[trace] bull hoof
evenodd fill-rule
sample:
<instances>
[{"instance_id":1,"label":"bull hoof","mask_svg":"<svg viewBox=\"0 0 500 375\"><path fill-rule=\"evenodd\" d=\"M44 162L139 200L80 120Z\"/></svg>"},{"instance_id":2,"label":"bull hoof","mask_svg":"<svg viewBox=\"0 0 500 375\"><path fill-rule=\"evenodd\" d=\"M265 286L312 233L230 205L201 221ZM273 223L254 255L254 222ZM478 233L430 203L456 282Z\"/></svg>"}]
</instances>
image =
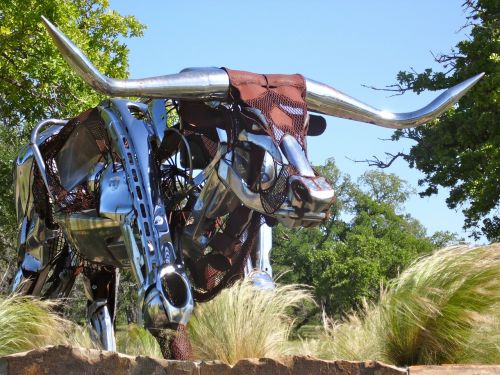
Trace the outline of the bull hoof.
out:
<instances>
[{"instance_id":1,"label":"bull hoof","mask_svg":"<svg viewBox=\"0 0 500 375\"><path fill-rule=\"evenodd\" d=\"M157 340L160 346L160 348L165 359L182 360L189 360L193 359L192 348L189 338L187 328L184 324L173 325L168 329L160 330L154 333L153 334Z\"/></svg>"}]
</instances>

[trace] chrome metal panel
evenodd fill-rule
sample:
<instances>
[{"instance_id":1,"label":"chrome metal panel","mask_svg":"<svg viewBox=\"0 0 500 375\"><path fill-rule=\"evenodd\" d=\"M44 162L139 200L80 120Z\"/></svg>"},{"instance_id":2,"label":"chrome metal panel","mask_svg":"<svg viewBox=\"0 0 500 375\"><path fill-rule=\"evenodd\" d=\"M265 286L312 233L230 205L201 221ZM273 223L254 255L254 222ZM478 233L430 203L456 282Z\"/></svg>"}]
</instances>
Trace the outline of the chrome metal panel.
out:
<instances>
[{"instance_id":1,"label":"chrome metal panel","mask_svg":"<svg viewBox=\"0 0 500 375\"><path fill-rule=\"evenodd\" d=\"M300 212L310 212L317 213L324 212L330 208L335 197L333 188L330 185L323 177L310 178L301 176L292 176L289 178L290 190L290 194L289 199L292 206ZM296 192L300 190L300 194Z\"/></svg>"},{"instance_id":2,"label":"chrome metal panel","mask_svg":"<svg viewBox=\"0 0 500 375\"><path fill-rule=\"evenodd\" d=\"M270 275L265 272L255 271L251 271L246 277L251 281L254 288L258 290L266 291L267 290L271 290L275 289L276 286Z\"/></svg>"},{"instance_id":3,"label":"chrome metal panel","mask_svg":"<svg viewBox=\"0 0 500 375\"><path fill-rule=\"evenodd\" d=\"M32 149L26 144L21 150L14 163L14 172L13 176L15 192L15 202L17 217L17 221L20 222L23 218L27 216L31 217L32 208L33 204L31 200L31 190L33 183L33 162L34 162Z\"/></svg>"},{"instance_id":4,"label":"chrome metal panel","mask_svg":"<svg viewBox=\"0 0 500 375\"><path fill-rule=\"evenodd\" d=\"M167 127L167 112L165 106L165 99L154 99L149 103L148 107L148 111L151 118L154 131L159 140L160 144L163 139L164 134Z\"/></svg>"},{"instance_id":5,"label":"chrome metal panel","mask_svg":"<svg viewBox=\"0 0 500 375\"><path fill-rule=\"evenodd\" d=\"M24 246L24 250L29 253L40 261L42 266L45 266L50 260L49 248L46 243L49 240L57 238L60 234L59 230L52 230L47 228L44 220L41 220L36 213L35 213L27 229Z\"/></svg>"},{"instance_id":6,"label":"chrome metal panel","mask_svg":"<svg viewBox=\"0 0 500 375\"><path fill-rule=\"evenodd\" d=\"M26 281L27 282L23 274L22 268L20 267L19 267L14 275L9 288L10 293L20 293L23 285Z\"/></svg>"},{"instance_id":7,"label":"chrome metal panel","mask_svg":"<svg viewBox=\"0 0 500 375\"><path fill-rule=\"evenodd\" d=\"M244 130L238 134L238 140L250 142L260 147L265 150L277 161L284 164L288 164L286 157L282 153L271 138L270 136L250 133Z\"/></svg>"},{"instance_id":8,"label":"chrome metal panel","mask_svg":"<svg viewBox=\"0 0 500 375\"><path fill-rule=\"evenodd\" d=\"M315 175L314 171L311 166L306 156L304 151L298 142L293 136L287 134L282 137L281 146L283 152L291 165L297 169L301 176L310 177L314 177Z\"/></svg>"},{"instance_id":9,"label":"chrome metal panel","mask_svg":"<svg viewBox=\"0 0 500 375\"><path fill-rule=\"evenodd\" d=\"M96 190L97 186L96 182L100 181L100 177L103 170L106 164L107 163L101 162L97 162L94 166L87 177L86 183L88 188L90 192L92 192L97 195L98 192Z\"/></svg>"},{"instance_id":10,"label":"chrome metal panel","mask_svg":"<svg viewBox=\"0 0 500 375\"><path fill-rule=\"evenodd\" d=\"M89 305L87 314L89 318L89 322L93 328L104 350L111 351L116 351L116 344L113 325L112 319L109 312L106 299L99 299L94 301Z\"/></svg>"},{"instance_id":11,"label":"chrome metal panel","mask_svg":"<svg viewBox=\"0 0 500 375\"><path fill-rule=\"evenodd\" d=\"M219 164L218 173L219 178L224 184L228 188L237 196L244 205L252 209L262 213L265 213L261 202L260 195L251 191L243 179L234 171L229 163L225 160L221 160Z\"/></svg>"},{"instance_id":12,"label":"chrome metal panel","mask_svg":"<svg viewBox=\"0 0 500 375\"><path fill-rule=\"evenodd\" d=\"M110 96L121 96L128 97L133 96L146 97L204 100L225 99L228 93L229 85L229 79L227 74L223 69L213 68L193 69L175 74L141 79L117 80L103 75L78 48L66 36L44 17L41 16L46 28L60 52L66 61L78 75L96 90Z\"/></svg>"},{"instance_id":13,"label":"chrome metal panel","mask_svg":"<svg viewBox=\"0 0 500 375\"><path fill-rule=\"evenodd\" d=\"M306 79L306 85L307 89L306 100L309 110L338 117L359 121L390 128L400 129L418 126L435 119L449 108L455 103L470 89L481 79L484 73L480 73L449 89L444 92L426 106L418 110L405 113L393 113L375 108L361 102L325 84L310 79Z\"/></svg>"},{"instance_id":14,"label":"chrome metal panel","mask_svg":"<svg viewBox=\"0 0 500 375\"><path fill-rule=\"evenodd\" d=\"M110 265L121 268L129 266L130 262L126 248L121 235L120 223L113 220L97 216L95 211L88 213L75 213L68 215L56 214L55 217L64 233L65 237L76 250L86 259L92 262L100 263Z\"/></svg>"},{"instance_id":15,"label":"chrome metal panel","mask_svg":"<svg viewBox=\"0 0 500 375\"><path fill-rule=\"evenodd\" d=\"M300 226L308 227L311 226L315 226L326 219L326 213L322 212L321 213L311 212L299 213L293 208L289 207L287 208L282 208L273 213L273 217L274 217L281 223L287 227L292 228Z\"/></svg>"},{"instance_id":16,"label":"chrome metal panel","mask_svg":"<svg viewBox=\"0 0 500 375\"><path fill-rule=\"evenodd\" d=\"M31 272L37 272L41 270L43 266L42 265L41 261L29 253L26 253L23 260L21 267L23 270Z\"/></svg>"},{"instance_id":17,"label":"chrome metal panel","mask_svg":"<svg viewBox=\"0 0 500 375\"><path fill-rule=\"evenodd\" d=\"M56 157L55 161L57 166L58 174L61 184L66 191L70 191L86 179L101 157L101 153L96 143L94 138L88 129L84 126L77 126L68 138Z\"/></svg>"},{"instance_id":18,"label":"chrome metal panel","mask_svg":"<svg viewBox=\"0 0 500 375\"><path fill-rule=\"evenodd\" d=\"M132 229L131 221L134 216L130 215L126 218L124 223L120 225L122 233L122 237L124 241L127 252L131 263L131 268L135 278L138 284L142 286L145 282L144 276L142 272L142 268L144 265L144 258L142 254L137 245L136 239Z\"/></svg>"},{"instance_id":19,"label":"chrome metal panel","mask_svg":"<svg viewBox=\"0 0 500 375\"><path fill-rule=\"evenodd\" d=\"M125 117L129 123L134 123L140 131L142 126L146 139L142 141L147 143L149 133L142 122L132 117L127 106L127 101L121 100L115 100L122 109L115 114L114 108L103 106L99 107L102 117L106 124L113 148L117 150L118 154L123 156L122 162L127 176L131 176L127 180L129 191L133 192L133 204L136 215L138 228L140 232L141 240L141 252L145 258L145 268L143 276L148 275L153 269L153 264L158 264L159 260L153 246L154 240L152 230L153 224L151 218L151 210L150 189L148 181L144 187L144 180L149 177L149 169L145 170L146 175L143 177L144 163L139 166L136 158L138 153L127 131L126 124L122 121ZM141 156L148 158L150 153L147 147L144 155Z\"/></svg>"},{"instance_id":20,"label":"chrome metal panel","mask_svg":"<svg viewBox=\"0 0 500 375\"><path fill-rule=\"evenodd\" d=\"M32 207L33 203L31 197L32 197L31 190L33 183L33 167L34 159L33 150L28 143L27 145L23 146L14 162L14 179L15 195L16 209L18 222L21 221L23 216L32 217ZM58 133L63 126L61 125L53 125L39 134L35 136L36 145L40 145L42 143L48 138Z\"/></svg>"},{"instance_id":21,"label":"chrome metal panel","mask_svg":"<svg viewBox=\"0 0 500 375\"><path fill-rule=\"evenodd\" d=\"M257 259L256 270L262 271L266 273L272 277L272 268L270 262L270 255L272 248L272 228L264 223L259 229L258 235L257 250Z\"/></svg>"},{"instance_id":22,"label":"chrome metal panel","mask_svg":"<svg viewBox=\"0 0 500 375\"><path fill-rule=\"evenodd\" d=\"M164 308L166 312L170 322L183 324L187 324L194 308L194 301L192 296L190 283L185 273L183 266L179 264L173 265L164 265L157 274L156 285L157 290L161 291L161 296ZM166 295L166 294L162 285L162 279L166 277L170 273L175 274L180 281L184 284L185 290L185 303L178 306L174 306Z\"/></svg>"},{"instance_id":23,"label":"chrome metal panel","mask_svg":"<svg viewBox=\"0 0 500 375\"><path fill-rule=\"evenodd\" d=\"M46 174L45 165L43 158L40 151L38 147L38 132L44 127L48 125L59 125L64 126L69 120L50 119L39 121L32 131L30 139L30 144L37 165L40 171L40 174L48 192L49 196L54 200L53 197L52 192L48 183Z\"/></svg>"},{"instance_id":24,"label":"chrome metal panel","mask_svg":"<svg viewBox=\"0 0 500 375\"><path fill-rule=\"evenodd\" d=\"M21 220L18 227L18 253L20 253L25 250L29 222L27 216L23 216Z\"/></svg>"},{"instance_id":25,"label":"chrome metal panel","mask_svg":"<svg viewBox=\"0 0 500 375\"><path fill-rule=\"evenodd\" d=\"M101 177L100 182L99 216L119 222L123 222L133 209L133 206L131 196L127 182L127 178L123 169L110 163L106 168Z\"/></svg>"},{"instance_id":26,"label":"chrome metal panel","mask_svg":"<svg viewBox=\"0 0 500 375\"><path fill-rule=\"evenodd\" d=\"M182 234L183 240L183 250L186 257L196 258L201 255L203 251L208 244L209 240L204 234L212 222L207 216L207 211L211 202L213 202L220 192L219 187L220 182L215 171L213 169L206 181L204 186L195 203L190 216Z\"/></svg>"},{"instance_id":27,"label":"chrome metal panel","mask_svg":"<svg viewBox=\"0 0 500 375\"><path fill-rule=\"evenodd\" d=\"M263 158L260 174L260 188L263 190L267 190L273 186L277 177L278 173L275 162L272 156L266 151Z\"/></svg>"}]
</instances>

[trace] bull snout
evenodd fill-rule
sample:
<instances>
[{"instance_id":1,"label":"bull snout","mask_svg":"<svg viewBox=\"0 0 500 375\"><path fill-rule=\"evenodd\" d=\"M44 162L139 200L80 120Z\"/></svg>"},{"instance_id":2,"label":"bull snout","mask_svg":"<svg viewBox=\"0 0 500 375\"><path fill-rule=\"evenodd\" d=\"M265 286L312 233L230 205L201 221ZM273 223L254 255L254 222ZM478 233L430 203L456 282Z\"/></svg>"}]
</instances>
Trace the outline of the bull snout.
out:
<instances>
[{"instance_id":1,"label":"bull snout","mask_svg":"<svg viewBox=\"0 0 500 375\"><path fill-rule=\"evenodd\" d=\"M335 201L334 190L324 177L318 176L314 177L296 176L292 176L290 179L290 185L289 197L292 207L299 213L308 213L306 212L320 213L328 211L330 207Z\"/></svg>"},{"instance_id":2,"label":"bull snout","mask_svg":"<svg viewBox=\"0 0 500 375\"><path fill-rule=\"evenodd\" d=\"M289 162L298 173L289 179L289 199L293 207L299 216L306 213L324 213L329 210L334 201L334 190L324 177L317 176L310 164L303 149L294 137L287 134L282 138L281 147L283 153Z\"/></svg>"}]
</instances>

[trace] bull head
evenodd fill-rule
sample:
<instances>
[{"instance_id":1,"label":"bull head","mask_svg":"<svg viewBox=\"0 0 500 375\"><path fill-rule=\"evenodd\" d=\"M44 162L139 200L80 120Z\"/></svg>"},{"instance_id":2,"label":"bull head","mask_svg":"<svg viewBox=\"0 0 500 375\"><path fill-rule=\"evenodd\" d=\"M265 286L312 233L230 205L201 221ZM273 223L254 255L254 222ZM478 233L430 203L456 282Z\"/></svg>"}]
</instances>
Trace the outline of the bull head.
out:
<instances>
[{"instance_id":1,"label":"bull head","mask_svg":"<svg viewBox=\"0 0 500 375\"><path fill-rule=\"evenodd\" d=\"M324 219L333 199L333 190L323 177L317 176L308 161L303 146L292 136L285 134L277 144L269 135L239 129L238 140L242 143L261 150L261 166L252 166L251 156L244 147L235 147L231 152L232 163L223 158L219 164L218 173L220 179L239 199L247 207L272 216L289 226L312 225ZM160 98L167 98L185 101L207 102L216 100L221 101L229 100L230 83L227 70L215 68L205 68L187 69L176 74L140 79L117 80L103 75L70 40L46 19L42 17L48 31L64 58L77 74L96 90L109 96ZM305 78L306 91L305 102L309 111L368 123L380 126L397 129L419 126L436 118L461 98L485 73L481 73L447 90L422 109L406 113L393 113L377 109L361 102L325 84ZM267 186L276 185L285 165L290 166L295 172L287 177L286 188L280 193L288 198L282 201L270 210L264 206L261 194L254 189L244 175L250 169L260 168L258 185L262 191ZM263 126L264 120L259 120L259 114L255 114L255 127Z\"/></svg>"}]
</instances>

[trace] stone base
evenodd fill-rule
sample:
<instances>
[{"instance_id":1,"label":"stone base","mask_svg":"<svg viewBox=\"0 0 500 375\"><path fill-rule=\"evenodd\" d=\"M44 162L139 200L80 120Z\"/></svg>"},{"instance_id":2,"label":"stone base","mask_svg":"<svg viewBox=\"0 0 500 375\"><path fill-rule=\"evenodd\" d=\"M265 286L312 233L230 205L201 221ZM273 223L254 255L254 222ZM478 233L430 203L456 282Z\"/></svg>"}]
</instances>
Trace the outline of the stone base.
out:
<instances>
[{"instance_id":1,"label":"stone base","mask_svg":"<svg viewBox=\"0 0 500 375\"><path fill-rule=\"evenodd\" d=\"M0 375L17 375L60 374L64 375L133 374L210 375L306 375L310 374L329 375L432 375L463 374L467 375L478 374L500 374L500 366L415 366L407 369L399 368L374 361L360 362L320 360L312 357L292 356L282 357L275 359L249 359L241 360L232 367L217 361L200 362L184 361L176 361L143 357L136 357L115 353L89 349L76 348L61 346L50 346L41 349L0 357Z\"/></svg>"}]
</instances>

